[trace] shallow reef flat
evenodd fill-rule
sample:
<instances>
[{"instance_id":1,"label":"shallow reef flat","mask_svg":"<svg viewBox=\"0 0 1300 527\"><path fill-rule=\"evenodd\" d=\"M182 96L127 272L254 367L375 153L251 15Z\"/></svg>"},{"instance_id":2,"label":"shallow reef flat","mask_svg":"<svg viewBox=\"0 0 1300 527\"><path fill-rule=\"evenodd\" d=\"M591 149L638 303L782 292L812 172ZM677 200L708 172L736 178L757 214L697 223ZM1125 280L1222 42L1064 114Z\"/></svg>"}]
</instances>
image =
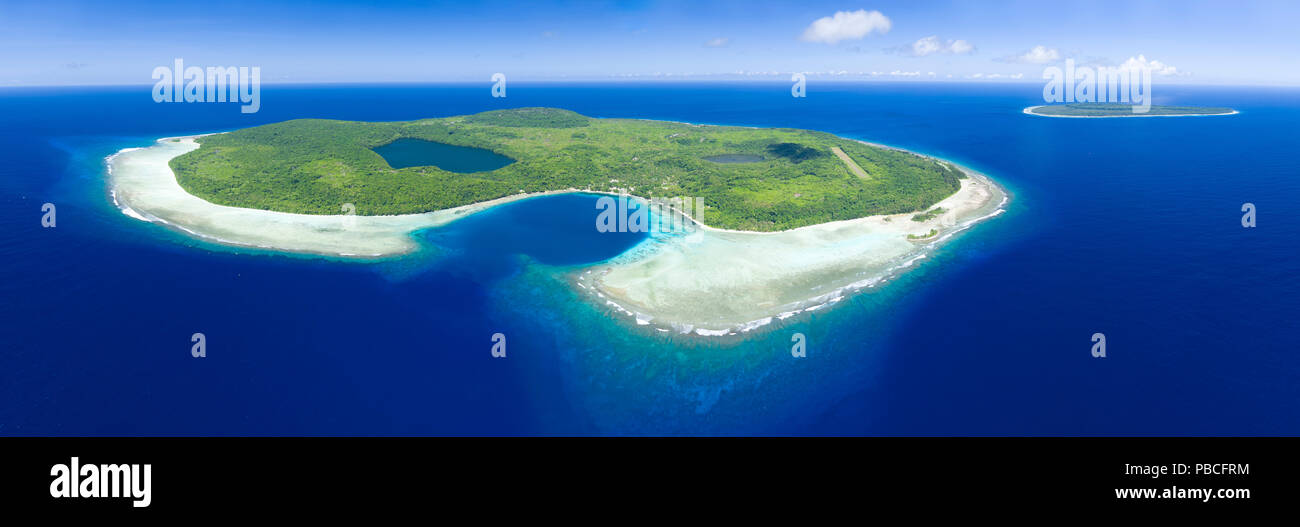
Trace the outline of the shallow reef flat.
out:
<instances>
[{"instance_id":1,"label":"shallow reef flat","mask_svg":"<svg viewBox=\"0 0 1300 527\"><path fill-rule=\"evenodd\" d=\"M773 233L752 233L703 228L691 233L655 233L639 246L606 263L581 271L575 279L578 286L606 305L642 325L653 326L660 331L707 336L737 335L800 313L820 310L854 292L877 285L921 261L930 249L980 221L1000 214L1008 200L1007 193L985 176L966 170L961 189L935 206L936 213L919 222L913 213L877 216L828 223Z\"/></svg>"}]
</instances>

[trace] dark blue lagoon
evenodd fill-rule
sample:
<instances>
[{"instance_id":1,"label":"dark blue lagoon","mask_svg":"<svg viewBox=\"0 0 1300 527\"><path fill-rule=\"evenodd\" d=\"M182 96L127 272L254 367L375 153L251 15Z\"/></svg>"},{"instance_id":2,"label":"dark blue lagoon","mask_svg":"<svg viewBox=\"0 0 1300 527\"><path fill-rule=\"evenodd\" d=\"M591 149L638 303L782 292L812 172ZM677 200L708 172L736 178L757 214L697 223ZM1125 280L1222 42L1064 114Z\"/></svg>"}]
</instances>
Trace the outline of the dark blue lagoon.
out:
<instances>
[{"instance_id":1,"label":"dark blue lagoon","mask_svg":"<svg viewBox=\"0 0 1300 527\"><path fill-rule=\"evenodd\" d=\"M223 104L154 104L144 88L0 89L0 344L0 435L851 434L888 435L1300 435L1300 272L1300 216L1285 212L1299 202L1300 93L1294 89L1155 86L1155 104L1229 106L1242 112L1235 116L1137 119L1049 119L1020 113L1041 100L1041 84L810 83L809 97L794 99L787 83L511 84L509 98L491 98L480 85L264 86L260 113L246 114ZM703 338L641 327L574 286L573 275L585 265L646 246L638 235L595 233L593 195L566 195L524 200L415 234L425 248L400 258L365 263L212 245L120 213L107 191L104 158L124 148L147 146L160 137L229 130L299 118L394 121L536 106L560 107L593 116L812 129L935 155L987 173L1014 193L1007 212L958 236L900 277L827 308L772 323L739 339ZM1095 360L1089 353L1095 331L1108 335L1108 358ZM207 358L190 357L191 334L206 334ZM807 358L790 357L793 332L807 335ZM1240 226L1243 202L1259 209L1258 228ZM508 359L489 355L497 332L508 338ZM57 205L57 227L41 227L43 204Z\"/></svg>"},{"instance_id":2,"label":"dark blue lagoon","mask_svg":"<svg viewBox=\"0 0 1300 527\"><path fill-rule=\"evenodd\" d=\"M531 198L498 206L460 220L448 227L424 231L425 238L446 252L444 265L465 269L484 279L495 278L517 271L519 256L544 265L562 267L597 263L618 255L645 239L647 234L639 232L599 232L595 225L598 194L559 194Z\"/></svg>"},{"instance_id":3,"label":"dark blue lagoon","mask_svg":"<svg viewBox=\"0 0 1300 527\"><path fill-rule=\"evenodd\" d=\"M422 166L433 166L449 172L468 173L492 171L510 165L515 160L486 149L461 146L412 138L402 138L372 149L394 168L404 168Z\"/></svg>"}]
</instances>

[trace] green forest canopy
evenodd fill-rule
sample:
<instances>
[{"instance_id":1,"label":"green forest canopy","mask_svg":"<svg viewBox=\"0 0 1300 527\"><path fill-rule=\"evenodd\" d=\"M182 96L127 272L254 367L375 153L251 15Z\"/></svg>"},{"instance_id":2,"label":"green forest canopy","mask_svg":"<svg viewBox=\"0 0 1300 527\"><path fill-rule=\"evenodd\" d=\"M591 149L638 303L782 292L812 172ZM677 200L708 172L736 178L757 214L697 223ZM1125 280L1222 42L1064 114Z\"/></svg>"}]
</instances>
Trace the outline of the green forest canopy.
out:
<instances>
[{"instance_id":1,"label":"green forest canopy","mask_svg":"<svg viewBox=\"0 0 1300 527\"><path fill-rule=\"evenodd\" d=\"M190 193L216 204L306 214L340 214L344 203L354 204L357 215L382 215L417 213L449 208L520 193L574 188L595 191L625 191L640 197L702 197L706 207L703 222L714 227L758 231L771 231L873 215L923 211L958 190L962 173L945 163L904 151L877 147L815 131L696 125L633 119L594 119L561 109L526 108L406 122L359 122L300 119L199 138L200 148L171 160L179 184ZM518 161L491 172L459 174L429 166L394 169L371 149L403 137L490 150ZM744 154L767 157L762 162L718 164L702 158L722 154ZM872 177L868 181L854 175L829 149L837 145Z\"/></svg>"}]
</instances>

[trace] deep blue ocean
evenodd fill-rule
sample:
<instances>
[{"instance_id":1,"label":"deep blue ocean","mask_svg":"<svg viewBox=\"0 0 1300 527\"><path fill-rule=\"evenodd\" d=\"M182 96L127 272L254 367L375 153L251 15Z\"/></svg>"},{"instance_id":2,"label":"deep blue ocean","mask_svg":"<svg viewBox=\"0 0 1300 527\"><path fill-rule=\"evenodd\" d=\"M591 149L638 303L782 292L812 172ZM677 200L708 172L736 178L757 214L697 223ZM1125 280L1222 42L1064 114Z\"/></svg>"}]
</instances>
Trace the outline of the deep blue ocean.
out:
<instances>
[{"instance_id":1,"label":"deep blue ocean","mask_svg":"<svg viewBox=\"0 0 1300 527\"><path fill-rule=\"evenodd\" d=\"M1023 115L1020 109L1042 102L1038 84L810 83L806 99L791 98L788 84L511 84L507 99L492 98L487 84L265 86L259 114L240 114L237 104L156 104L148 87L3 89L0 98L0 435L569 435L574 434L971 435L1297 435L1300 423L1300 89L1155 86L1156 104L1231 106L1242 113L1225 118L1055 119ZM593 116L815 129L943 157L985 172L1014 194L1007 213L963 233L902 277L815 313L796 316L739 341L688 337L639 329L577 295L565 277L576 267L611 257L638 243L636 236L594 235L592 196L565 196L521 201L424 233L425 251L385 262L351 262L216 246L123 215L108 200L104 158L122 148L147 146L158 137L229 130L296 118L406 120L526 106L554 106ZM807 334L808 357L791 358L790 335ZM507 335L507 359L491 358L492 334ZM1241 227L1244 202L1258 206L1258 228ZM190 335L207 337L207 358L192 359ZM57 205L57 227L41 227L42 203ZM1095 332L1107 335L1107 358L1090 356Z\"/></svg>"}]
</instances>

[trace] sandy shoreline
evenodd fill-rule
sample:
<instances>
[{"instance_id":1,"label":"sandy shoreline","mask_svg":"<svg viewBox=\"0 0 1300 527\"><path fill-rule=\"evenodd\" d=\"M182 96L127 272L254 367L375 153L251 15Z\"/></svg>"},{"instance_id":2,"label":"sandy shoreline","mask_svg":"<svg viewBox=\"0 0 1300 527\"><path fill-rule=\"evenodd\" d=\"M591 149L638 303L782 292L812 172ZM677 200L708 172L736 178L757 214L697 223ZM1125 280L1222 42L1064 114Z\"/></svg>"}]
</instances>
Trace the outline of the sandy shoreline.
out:
<instances>
[{"instance_id":1,"label":"sandy shoreline","mask_svg":"<svg viewBox=\"0 0 1300 527\"><path fill-rule=\"evenodd\" d=\"M421 229L439 226L499 204L542 195L576 192L576 189L506 196L498 199L428 213L382 216L314 215L278 212L218 205L189 194L177 182L168 164L170 159L198 148L197 135L160 139L151 147L125 149L107 158L110 181L110 193L116 206L125 214L137 219L162 224L208 241L227 245L350 258L375 258L405 254L419 248L411 233Z\"/></svg>"},{"instance_id":2,"label":"sandy shoreline","mask_svg":"<svg viewBox=\"0 0 1300 527\"><path fill-rule=\"evenodd\" d=\"M1240 112L1234 109L1230 112L1224 113L1188 114L1166 114L1160 115L1142 114L1122 115L1100 116L1059 115L1054 115L1037 113L1032 110L1044 107L1048 105L1038 105L1024 108L1021 112L1030 115L1042 117L1065 118L1122 118L1145 117L1198 117L1237 115Z\"/></svg>"},{"instance_id":3,"label":"sandy shoreline","mask_svg":"<svg viewBox=\"0 0 1300 527\"><path fill-rule=\"evenodd\" d=\"M952 163L968 175L957 192L934 205L948 210L924 223L911 220L914 213L867 217L821 224L777 232L742 232L704 227L692 233L653 233L650 239L619 257L576 273L574 284L597 302L642 326L652 326L656 331L703 336L738 335L799 314L820 310L859 290L877 286L923 260L933 248L979 222L1002 213L1010 197L986 176ZM939 234L920 240L908 240L907 235L926 235L934 228Z\"/></svg>"},{"instance_id":4,"label":"sandy shoreline","mask_svg":"<svg viewBox=\"0 0 1300 527\"><path fill-rule=\"evenodd\" d=\"M967 174L957 192L934 205L948 210L925 222L912 221L913 213L859 218L772 232L733 231L700 225L692 232L654 232L645 242L608 262L576 270L575 287L596 302L657 331L710 336L734 335L838 302L847 294L882 283L925 258L928 252L955 234L1002 212L1009 198L1005 192L985 176L944 160ZM410 253L420 247L412 233L422 229L440 226L493 206L535 196L569 193L609 193L576 189L514 195L455 208L419 214L384 216L307 215L217 205L187 193L176 181L168 160L198 148L193 136L160 139L151 147L125 149L107 158L112 201L124 214L139 220L158 223L208 241L235 246L340 257L373 259ZM907 235L922 235L936 228L938 235L922 240L908 240Z\"/></svg>"}]
</instances>

